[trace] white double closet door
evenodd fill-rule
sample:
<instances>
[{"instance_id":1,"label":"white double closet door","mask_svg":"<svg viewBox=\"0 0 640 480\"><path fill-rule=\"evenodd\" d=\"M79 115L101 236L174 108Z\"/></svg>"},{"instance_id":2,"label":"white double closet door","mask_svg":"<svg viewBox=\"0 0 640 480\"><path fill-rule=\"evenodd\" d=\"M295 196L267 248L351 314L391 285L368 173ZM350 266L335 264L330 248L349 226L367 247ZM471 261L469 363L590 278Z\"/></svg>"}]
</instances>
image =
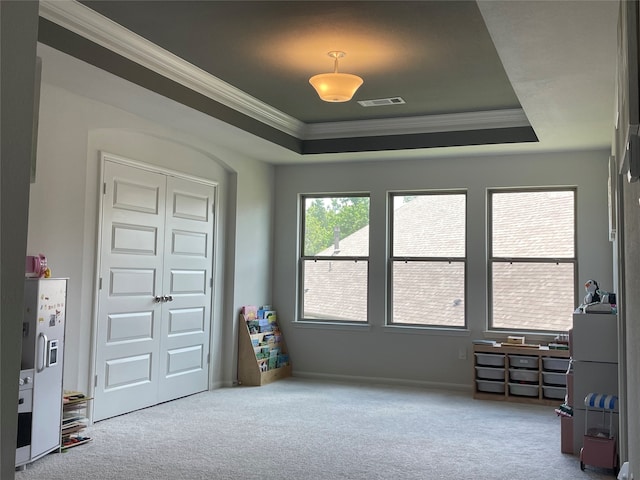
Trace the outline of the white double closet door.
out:
<instances>
[{"instance_id":1,"label":"white double closet door","mask_svg":"<svg viewBox=\"0 0 640 480\"><path fill-rule=\"evenodd\" d=\"M96 332L95 382L93 419L96 421L202 391L208 389L211 315L215 184L179 177L112 160L103 154L103 191L99 272L100 278Z\"/></svg>"}]
</instances>

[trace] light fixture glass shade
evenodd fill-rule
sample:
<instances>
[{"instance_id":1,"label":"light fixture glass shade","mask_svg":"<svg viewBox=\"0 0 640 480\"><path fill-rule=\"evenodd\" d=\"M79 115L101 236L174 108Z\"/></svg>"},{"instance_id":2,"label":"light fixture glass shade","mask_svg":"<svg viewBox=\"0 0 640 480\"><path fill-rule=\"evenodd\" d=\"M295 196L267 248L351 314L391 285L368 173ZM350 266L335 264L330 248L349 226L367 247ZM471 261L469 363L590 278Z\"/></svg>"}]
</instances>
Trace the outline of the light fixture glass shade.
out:
<instances>
[{"instance_id":1,"label":"light fixture glass shade","mask_svg":"<svg viewBox=\"0 0 640 480\"><path fill-rule=\"evenodd\" d=\"M325 73L316 75L310 78L309 82L314 88L322 100L328 102L345 102L350 100L358 89L363 83L363 79L353 74L339 73Z\"/></svg>"}]
</instances>

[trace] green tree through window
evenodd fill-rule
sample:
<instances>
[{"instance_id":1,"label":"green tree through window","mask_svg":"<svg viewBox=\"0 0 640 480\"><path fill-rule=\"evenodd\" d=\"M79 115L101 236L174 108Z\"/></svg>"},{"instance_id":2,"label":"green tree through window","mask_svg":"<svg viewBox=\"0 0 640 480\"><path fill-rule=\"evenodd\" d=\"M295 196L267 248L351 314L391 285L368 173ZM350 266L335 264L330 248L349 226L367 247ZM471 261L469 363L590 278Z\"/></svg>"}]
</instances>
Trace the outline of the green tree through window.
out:
<instances>
[{"instance_id":1,"label":"green tree through window","mask_svg":"<svg viewBox=\"0 0 640 480\"><path fill-rule=\"evenodd\" d=\"M370 200L368 195L356 193L351 195L302 195L301 200L302 213L301 224L303 228L301 242L303 250L300 255L298 293L300 301L300 319L310 321L349 322L365 323L368 319L368 272L369 250L369 210Z\"/></svg>"},{"instance_id":2,"label":"green tree through window","mask_svg":"<svg viewBox=\"0 0 640 480\"><path fill-rule=\"evenodd\" d=\"M314 256L333 245L336 233L339 232L339 241L369 224L369 197L335 197L313 198L307 197L306 202L304 250L306 256Z\"/></svg>"}]
</instances>

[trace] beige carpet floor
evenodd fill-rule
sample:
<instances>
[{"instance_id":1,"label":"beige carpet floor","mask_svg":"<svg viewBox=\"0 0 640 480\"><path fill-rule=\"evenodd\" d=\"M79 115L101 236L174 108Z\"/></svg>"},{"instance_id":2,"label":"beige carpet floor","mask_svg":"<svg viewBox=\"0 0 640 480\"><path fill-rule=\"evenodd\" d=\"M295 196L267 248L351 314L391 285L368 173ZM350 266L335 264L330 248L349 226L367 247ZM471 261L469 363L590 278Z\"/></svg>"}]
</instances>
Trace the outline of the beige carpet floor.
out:
<instances>
[{"instance_id":1,"label":"beige carpet floor","mask_svg":"<svg viewBox=\"0 0 640 480\"><path fill-rule=\"evenodd\" d=\"M105 480L219 480L308 480L376 480L415 479L540 480L613 479L613 472L588 468L582 473L577 457L560 453L560 422L552 407L474 400L468 393L394 386L335 383L297 378L290 378L262 387L235 387L206 392L96 423L87 432L94 441L61 453L50 454L16 473L16 480L59 480L82 479Z\"/></svg>"}]
</instances>

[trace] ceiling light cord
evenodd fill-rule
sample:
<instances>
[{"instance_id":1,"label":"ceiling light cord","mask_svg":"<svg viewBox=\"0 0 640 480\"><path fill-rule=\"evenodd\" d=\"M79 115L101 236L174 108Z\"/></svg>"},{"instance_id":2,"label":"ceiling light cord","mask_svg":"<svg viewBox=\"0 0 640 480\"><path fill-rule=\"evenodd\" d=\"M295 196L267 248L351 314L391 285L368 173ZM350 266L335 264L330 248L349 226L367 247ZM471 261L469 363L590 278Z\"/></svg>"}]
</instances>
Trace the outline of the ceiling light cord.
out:
<instances>
[{"instance_id":1,"label":"ceiling light cord","mask_svg":"<svg viewBox=\"0 0 640 480\"><path fill-rule=\"evenodd\" d=\"M334 59L334 72L332 73L338 73L338 59L344 57L346 53L339 51L333 51L329 52L329 56L332 56Z\"/></svg>"}]
</instances>

